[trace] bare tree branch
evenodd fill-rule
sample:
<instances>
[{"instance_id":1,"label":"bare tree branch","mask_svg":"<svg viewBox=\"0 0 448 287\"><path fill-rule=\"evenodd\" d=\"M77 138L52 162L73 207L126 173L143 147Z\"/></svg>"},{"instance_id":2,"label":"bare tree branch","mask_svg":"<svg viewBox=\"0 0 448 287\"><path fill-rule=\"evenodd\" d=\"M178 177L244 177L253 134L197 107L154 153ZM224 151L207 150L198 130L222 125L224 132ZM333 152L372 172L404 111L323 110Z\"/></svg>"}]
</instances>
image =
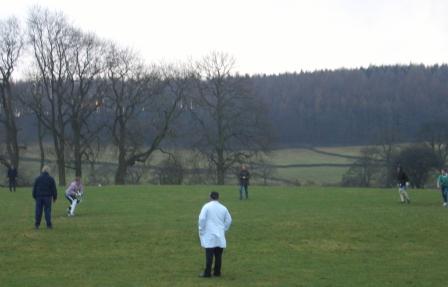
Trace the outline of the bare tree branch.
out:
<instances>
[{"instance_id":1,"label":"bare tree branch","mask_svg":"<svg viewBox=\"0 0 448 287\"><path fill-rule=\"evenodd\" d=\"M195 63L197 95L194 99L194 109L191 109L192 116L197 124L198 139L195 144L196 149L205 155L216 169L218 184L224 184L225 174L234 164L249 160L256 153L266 150L269 139L269 126L263 116L263 105L255 99L251 92L246 79L232 73L236 61L229 54L213 52L200 61Z\"/></svg>"},{"instance_id":2,"label":"bare tree branch","mask_svg":"<svg viewBox=\"0 0 448 287\"><path fill-rule=\"evenodd\" d=\"M18 168L19 162L18 129L16 122L16 114L15 101L13 91L12 75L21 54L24 44L23 35L18 20L14 16L4 21L0 21L0 105L2 109L0 113L0 123L2 123L4 127L6 135L5 142L8 160L3 155L1 163L7 166L12 165Z\"/></svg>"}]
</instances>

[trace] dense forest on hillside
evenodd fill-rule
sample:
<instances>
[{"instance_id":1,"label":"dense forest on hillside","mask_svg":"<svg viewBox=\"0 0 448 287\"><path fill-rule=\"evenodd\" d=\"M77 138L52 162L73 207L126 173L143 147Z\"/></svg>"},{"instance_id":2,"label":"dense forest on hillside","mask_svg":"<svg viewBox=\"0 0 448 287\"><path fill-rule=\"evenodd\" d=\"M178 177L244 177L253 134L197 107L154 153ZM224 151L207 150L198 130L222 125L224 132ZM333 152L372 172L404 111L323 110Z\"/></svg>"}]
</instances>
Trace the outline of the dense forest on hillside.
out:
<instances>
[{"instance_id":1,"label":"dense forest on hillside","mask_svg":"<svg viewBox=\"0 0 448 287\"><path fill-rule=\"evenodd\" d=\"M264 137L270 137L271 148L355 145L382 145L384 149L372 150L366 149L342 180L343 185L368 186L391 186L393 169L397 161L402 161L399 148L391 145L403 142L426 142L438 156L441 161L436 160L432 165L441 166L446 160L447 152L446 147L447 129L445 125L447 118L445 112L448 108L448 65L426 67L421 65L409 65L407 66L391 66L371 67L364 69L287 73L278 75L230 76L229 81L239 83L238 91L249 94L252 102L247 102L237 108L233 102L226 107L225 115L234 109L233 115L227 118L225 125L243 125L244 135L253 128L264 128ZM191 89L184 93L182 100L177 106L179 110L179 120L172 124L170 135L161 147L173 147L200 150L207 154L210 149L202 145L204 137L200 137L201 126L195 125L195 117L201 114L203 123L212 123L216 114L206 114L197 97L201 90ZM98 152L104 151L105 147L110 145L110 128L108 124L114 122L114 117L107 105L107 95L103 99L97 98L106 103L103 107L98 107L86 123L93 131L98 124L105 126L97 135ZM21 146L37 145L38 133L38 123L33 112L18 102L17 122L20 129L19 136ZM135 134L127 136L128 140L134 139L138 134L139 142L136 147L149 145L154 137L153 132L142 123L149 122L158 109L151 111L144 106L136 109L140 111L135 119ZM32 89L33 82L25 81L14 84L14 90L20 98L26 97ZM259 124L249 123L250 116L236 118L236 114L249 114L262 112L262 118L255 119ZM237 142L230 142L224 145L238 153L244 146ZM191 171L197 169L199 174L203 174L209 168L205 166L184 166ZM228 178L234 165L245 159L238 159L224 171ZM262 165L272 170L269 162L255 164L258 171ZM43 133L45 142L51 143L50 132ZM194 79L185 79L186 86L194 86ZM209 133L208 137L216 132L212 124L207 129ZM74 135L68 128L66 133L68 140ZM173 157L174 163L169 160L166 163L172 171L171 165L177 164ZM92 85L100 87L102 80L98 80ZM418 148L412 147L409 152L414 155ZM420 161L410 156L411 162ZM204 81L205 85L213 82Z\"/></svg>"},{"instance_id":2,"label":"dense forest on hillside","mask_svg":"<svg viewBox=\"0 0 448 287\"><path fill-rule=\"evenodd\" d=\"M413 141L424 125L436 122L443 122L447 121L448 99L448 65L426 67L421 65L410 65L406 66L385 66L362 69L291 73L275 75L244 76L258 100L265 104L268 120L273 129L275 137L273 142L274 146L290 146L313 145L321 146L375 144L377 136L385 130L394 130L399 141ZM25 142L30 142L36 139L36 125L33 117L23 117L21 127ZM183 120L189 121L187 114ZM182 128L187 127L184 122Z\"/></svg>"},{"instance_id":3,"label":"dense forest on hillside","mask_svg":"<svg viewBox=\"0 0 448 287\"><path fill-rule=\"evenodd\" d=\"M408 65L406 66L385 66L364 68L360 69L293 73L276 75L261 75L251 77L256 95L267 104L270 121L276 133L278 145L338 145L371 144L376 142L376 137L385 130L394 130L398 139L402 141L413 141L423 126L429 123L446 121L448 105L448 66L444 65L427 67L420 65Z\"/></svg>"}]
</instances>

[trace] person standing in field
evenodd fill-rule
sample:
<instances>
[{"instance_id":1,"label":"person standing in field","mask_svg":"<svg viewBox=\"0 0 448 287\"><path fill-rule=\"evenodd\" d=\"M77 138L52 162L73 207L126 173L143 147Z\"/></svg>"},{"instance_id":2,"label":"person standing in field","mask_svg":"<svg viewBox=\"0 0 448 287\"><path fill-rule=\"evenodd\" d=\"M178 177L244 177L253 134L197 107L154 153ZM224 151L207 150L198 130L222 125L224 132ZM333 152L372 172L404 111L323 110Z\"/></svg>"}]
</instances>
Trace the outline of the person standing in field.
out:
<instances>
[{"instance_id":1,"label":"person standing in field","mask_svg":"<svg viewBox=\"0 0 448 287\"><path fill-rule=\"evenodd\" d=\"M74 216L74 213L77 205L80 201L80 198L84 192L83 187L81 180L81 179L78 175L73 182L71 182L65 192L65 196L70 203L70 204L67 210L67 215L70 216Z\"/></svg>"},{"instance_id":2,"label":"person standing in field","mask_svg":"<svg viewBox=\"0 0 448 287\"><path fill-rule=\"evenodd\" d=\"M42 168L42 172L40 176L36 178L32 191L32 195L35 200L35 228L38 229L40 225L42 216L42 212L44 211L47 228L49 229L53 228L51 220L51 213L52 201L56 203L57 197L57 191L55 181L49 174L50 168L46 165Z\"/></svg>"},{"instance_id":3,"label":"person standing in field","mask_svg":"<svg viewBox=\"0 0 448 287\"><path fill-rule=\"evenodd\" d=\"M200 274L200 277L211 277L211 273L213 261L214 260L213 276L221 276L222 255L226 244L225 232L228 230L232 222L232 219L230 214L226 207L219 202L219 193L214 191L210 192L210 201L203 206L199 215L198 224L199 234L201 245L205 250L206 259L204 272Z\"/></svg>"},{"instance_id":4,"label":"person standing in field","mask_svg":"<svg viewBox=\"0 0 448 287\"><path fill-rule=\"evenodd\" d=\"M447 207L448 186L448 177L447 170L443 168L442 170L441 168L441 175L438 177L437 182L437 189L438 187L441 191L443 202L443 206L446 207Z\"/></svg>"},{"instance_id":5,"label":"person standing in field","mask_svg":"<svg viewBox=\"0 0 448 287\"><path fill-rule=\"evenodd\" d=\"M401 166L398 166L397 169L397 175L398 189L401 203L410 203L410 198L407 191L407 187L409 186L409 179L407 175Z\"/></svg>"},{"instance_id":6,"label":"person standing in field","mask_svg":"<svg viewBox=\"0 0 448 287\"><path fill-rule=\"evenodd\" d=\"M248 188L249 184L250 174L245 165L242 165L241 168L239 175L240 193L240 200L244 199L243 198L243 189L244 191L246 200L247 198L248 200Z\"/></svg>"},{"instance_id":7,"label":"person standing in field","mask_svg":"<svg viewBox=\"0 0 448 287\"><path fill-rule=\"evenodd\" d=\"M10 192L16 191L17 180L18 174L16 167L13 165L12 165L8 168L7 175L9 184L9 188Z\"/></svg>"}]
</instances>

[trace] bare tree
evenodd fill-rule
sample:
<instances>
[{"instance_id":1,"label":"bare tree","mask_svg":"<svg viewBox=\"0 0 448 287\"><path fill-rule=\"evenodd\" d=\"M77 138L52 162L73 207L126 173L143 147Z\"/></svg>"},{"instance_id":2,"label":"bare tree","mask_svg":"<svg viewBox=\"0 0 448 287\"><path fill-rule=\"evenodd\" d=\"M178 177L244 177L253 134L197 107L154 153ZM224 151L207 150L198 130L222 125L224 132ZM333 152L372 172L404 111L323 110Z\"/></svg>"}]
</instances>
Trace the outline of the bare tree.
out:
<instances>
[{"instance_id":1,"label":"bare tree","mask_svg":"<svg viewBox=\"0 0 448 287\"><path fill-rule=\"evenodd\" d=\"M124 184L128 168L133 166L137 162L145 162L153 152L159 149L162 142L172 131L171 126L181 113L180 105L185 92L184 80L171 69L160 69L149 72L143 63L131 50L121 49L112 44L109 49L107 60L107 75L109 90L105 99L106 105L111 113L112 120L111 131L114 145L118 148L118 166L115 176L115 184Z\"/></svg>"},{"instance_id":2,"label":"bare tree","mask_svg":"<svg viewBox=\"0 0 448 287\"><path fill-rule=\"evenodd\" d=\"M432 149L428 146L423 144L413 144L402 149L400 153L395 156L394 161L396 166L400 165L405 171L409 177L411 185L417 188L423 188L427 181L431 171L438 169L441 165L438 155L434 153Z\"/></svg>"},{"instance_id":3,"label":"bare tree","mask_svg":"<svg viewBox=\"0 0 448 287\"><path fill-rule=\"evenodd\" d=\"M44 92L45 88L43 86L41 81L39 81L38 75L29 75L28 78L31 79L31 85L26 85L27 87L26 91L21 94L19 98L22 103L25 107L33 107L32 111L35 110L43 111L40 113L32 113L36 120L37 128L37 136L39 149L40 159L40 166L39 170L42 170L46 159L45 155L44 140L46 134L46 130L42 123L39 115L43 113L45 110L42 105Z\"/></svg>"},{"instance_id":4,"label":"bare tree","mask_svg":"<svg viewBox=\"0 0 448 287\"><path fill-rule=\"evenodd\" d=\"M28 37L31 45L39 81L42 88L42 104L39 106L30 105L29 107L37 116L42 125L49 130L52 136L58 169L59 185L65 185L66 181L66 173L65 169L66 161L65 157L67 140L66 127L70 121L68 107L65 103L70 90L69 65L69 50L74 44L73 33L73 29L67 22L65 17L60 13L53 13L48 10L42 9L38 7L34 7L28 19Z\"/></svg>"},{"instance_id":5,"label":"bare tree","mask_svg":"<svg viewBox=\"0 0 448 287\"><path fill-rule=\"evenodd\" d=\"M422 126L418 134L418 139L423 142L429 147L431 148L434 153L439 157L439 161L443 167L444 163L445 164L448 158L448 129L444 121L433 121L435 122L430 122L423 125Z\"/></svg>"},{"instance_id":6,"label":"bare tree","mask_svg":"<svg viewBox=\"0 0 448 287\"><path fill-rule=\"evenodd\" d=\"M379 160L383 161L384 167L382 171L383 173L381 177L384 186L389 187L394 183L394 179L393 175L396 168L394 161L394 157L398 154L399 150L397 143L398 143L400 139L400 135L398 130L393 128L386 128L376 132L374 142L379 148Z\"/></svg>"},{"instance_id":7,"label":"bare tree","mask_svg":"<svg viewBox=\"0 0 448 287\"><path fill-rule=\"evenodd\" d=\"M159 184L163 184L178 185L182 184L185 174L185 170L183 162L181 155L174 153L169 153L167 158L160 163L157 168L156 172L158 179Z\"/></svg>"},{"instance_id":8,"label":"bare tree","mask_svg":"<svg viewBox=\"0 0 448 287\"><path fill-rule=\"evenodd\" d=\"M217 184L224 184L226 173L234 164L247 161L258 152L266 150L269 140L269 126L263 116L263 107L261 102L256 100L252 93L247 78L232 74L236 60L227 54L214 52L194 64L197 74L197 94L194 98L191 111L197 125L195 147L208 158L209 162L216 168Z\"/></svg>"},{"instance_id":9,"label":"bare tree","mask_svg":"<svg viewBox=\"0 0 448 287\"><path fill-rule=\"evenodd\" d=\"M384 163L382 159L383 154L381 149L377 146L367 146L360 149L360 156L354 162L347 172L343 175L342 180L342 186L357 186L368 187L372 186L372 184L375 178L384 166ZM386 170L382 172L388 172Z\"/></svg>"},{"instance_id":10,"label":"bare tree","mask_svg":"<svg viewBox=\"0 0 448 287\"><path fill-rule=\"evenodd\" d=\"M94 139L103 127L103 125L90 120L102 103L102 82L98 80L104 68L103 62L103 55L104 51L102 43L92 34L85 34L80 31L72 30L72 47L68 52L70 52L68 68L69 95L65 99L68 110L71 128L69 139L73 153L75 175L82 176L82 163L83 159L87 159L93 150L92 143L96 142Z\"/></svg>"},{"instance_id":11,"label":"bare tree","mask_svg":"<svg viewBox=\"0 0 448 287\"><path fill-rule=\"evenodd\" d=\"M8 155L8 161L5 156L0 156L1 162L6 166L13 165L18 168L19 164L18 130L16 122L16 109L14 105L14 101L12 79L12 75L15 69L23 48L24 43L21 29L18 21L14 16L4 21L0 20L0 103L2 110L0 113L0 123L4 125L5 133L6 151Z\"/></svg>"},{"instance_id":12,"label":"bare tree","mask_svg":"<svg viewBox=\"0 0 448 287\"><path fill-rule=\"evenodd\" d=\"M270 161L268 156L263 155L259 155L251 165L255 167L252 173L252 178L256 176L260 176L263 180L263 185L268 185L269 180L273 178L276 172L276 169L272 162ZM239 174L240 169L238 167L238 172L237 170L236 174Z\"/></svg>"}]
</instances>

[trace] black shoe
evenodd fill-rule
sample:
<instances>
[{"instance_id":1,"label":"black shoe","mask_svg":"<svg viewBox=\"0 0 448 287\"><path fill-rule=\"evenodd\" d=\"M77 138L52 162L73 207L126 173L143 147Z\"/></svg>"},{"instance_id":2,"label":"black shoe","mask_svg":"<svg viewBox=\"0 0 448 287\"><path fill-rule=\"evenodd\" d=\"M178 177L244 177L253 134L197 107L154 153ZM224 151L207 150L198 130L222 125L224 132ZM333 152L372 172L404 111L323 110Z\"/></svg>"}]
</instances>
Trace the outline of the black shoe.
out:
<instances>
[{"instance_id":1,"label":"black shoe","mask_svg":"<svg viewBox=\"0 0 448 287\"><path fill-rule=\"evenodd\" d=\"M203 272L199 274L199 277L204 278L209 278L212 276L209 274L205 274L207 273Z\"/></svg>"},{"instance_id":2,"label":"black shoe","mask_svg":"<svg viewBox=\"0 0 448 287\"><path fill-rule=\"evenodd\" d=\"M51 229L50 230L54 228L50 225L51 226L47 226L47 229Z\"/></svg>"},{"instance_id":3,"label":"black shoe","mask_svg":"<svg viewBox=\"0 0 448 287\"><path fill-rule=\"evenodd\" d=\"M35 225L34 229L37 230L39 229L39 226L37 225Z\"/></svg>"},{"instance_id":4,"label":"black shoe","mask_svg":"<svg viewBox=\"0 0 448 287\"><path fill-rule=\"evenodd\" d=\"M214 273L213 276L216 277L220 277L221 275L221 273Z\"/></svg>"}]
</instances>

